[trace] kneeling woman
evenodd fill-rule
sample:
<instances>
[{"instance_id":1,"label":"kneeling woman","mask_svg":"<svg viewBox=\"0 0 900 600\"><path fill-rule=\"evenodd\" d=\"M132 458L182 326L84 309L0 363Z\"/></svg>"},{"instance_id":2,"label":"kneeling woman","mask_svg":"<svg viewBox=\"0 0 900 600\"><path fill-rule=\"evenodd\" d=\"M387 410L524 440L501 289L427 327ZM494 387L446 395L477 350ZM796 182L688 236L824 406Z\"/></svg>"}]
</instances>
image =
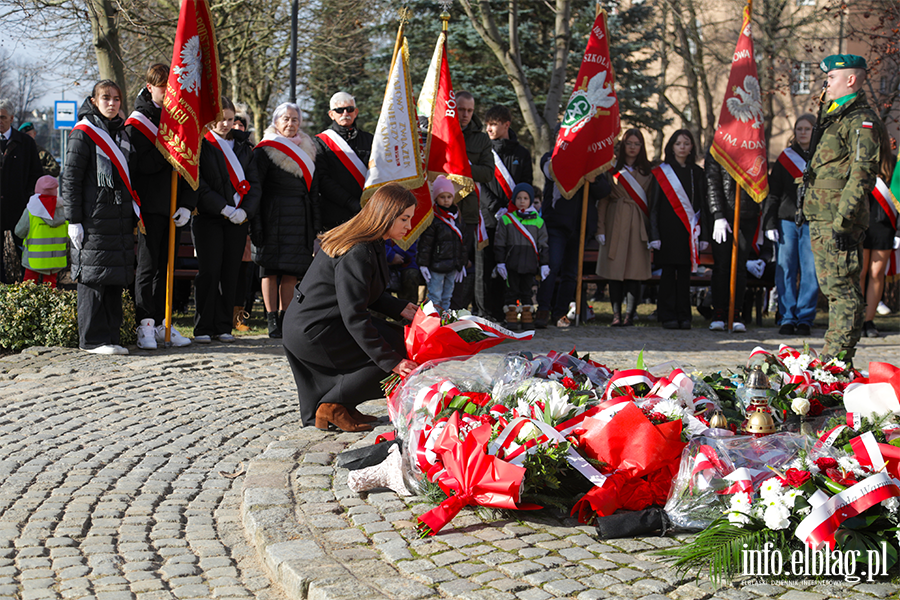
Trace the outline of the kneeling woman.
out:
<instances>
[{"instance_id":1,"label":"kneeling woman","mask_svg":"<svg viewBox=\"0 0 900 600\"><path fill-rule=\"evenodd\" d=\"M370 315L371 309L394 318L413 319L417 306L385 293L390 278L384 243L387 239L400 240L409 232L416 203L414 195L399 185L389 184L380 188L357 215L347 222L325 233L321 240L321 250L297 287L284 319L284 348L296 382L303 425L326 429L332 424L345 431L369 431L375 418L360 413L355 407L362 402L383 396L379 382L391 371L405 377L418 365L406 359L402 328Z\"/></svg>"}]
</instances>

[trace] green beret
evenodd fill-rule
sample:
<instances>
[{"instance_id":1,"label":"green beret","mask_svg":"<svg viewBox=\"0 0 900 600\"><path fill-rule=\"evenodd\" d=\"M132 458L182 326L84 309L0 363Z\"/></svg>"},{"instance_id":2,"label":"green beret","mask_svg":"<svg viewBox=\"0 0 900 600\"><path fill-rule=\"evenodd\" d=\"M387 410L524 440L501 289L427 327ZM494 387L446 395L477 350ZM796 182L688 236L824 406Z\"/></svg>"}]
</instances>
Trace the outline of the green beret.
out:
<instances>
[{"instance_id":1,"label":"green beret","mask_svg":"<svg viewBox=\"0 0 900 600\"><path fill-rule=\"evenodd\" d=\"M19 130L20 131L24 133L25 133L29 132L34 129L34 125L30 122L25 122L20 125Z\"/></svg>"},{"instance_id":2,"label":"green beret","mask_svg":"<svg viewBox=\"0 0 900 600\"><path fill-rule=\"evenodd\" d=\"M868 70L867 64L865 58L857 55L847 54L842 54L838 55L831 55L822 60L820 67L823 72L827 73L834 70L847 69L859 69Z\"/></svg>"}]
</instances>

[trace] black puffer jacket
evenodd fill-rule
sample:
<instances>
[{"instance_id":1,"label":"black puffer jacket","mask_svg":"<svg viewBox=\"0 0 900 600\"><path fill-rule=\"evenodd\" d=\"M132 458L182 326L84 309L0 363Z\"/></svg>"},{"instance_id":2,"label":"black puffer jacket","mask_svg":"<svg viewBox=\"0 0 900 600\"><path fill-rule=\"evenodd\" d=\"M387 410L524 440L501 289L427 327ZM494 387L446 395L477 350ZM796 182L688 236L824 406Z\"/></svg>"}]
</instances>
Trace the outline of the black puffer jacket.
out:
<instances>
[{"instance_id":1,"label":"black puffer jacket","mask_svg":"<svg viewBox=\"0 0 900 600\"><path fill-rule=\"evenodd\" d=\"M321 197L322 225L325 229L330 229L347 221L361 211L360 200L362 190L355 177L351 174L331 148L316 136L315 141L317 155L316 160L319 183L319 193ZM330 128L340 135L354 151L362 162L367 165L370 157L373 140L373 135L356 127L346 128L334 122Z\"/></svg>"},{"instance_id":2,"label":"black puffer jacket","mask_svg":"<svg viewBox=\"0 0 900 600\"><path fill-rule=\"evenodd\" d=\"M127 286L133 282L135 261L133 232L136 220L131 197L112 162L101 158L101 177L98 178L98 162L97 147L87 134L75 129L69 138L61 189L62 202L69 224L81 224L84 229L82 250L72 250L72 277L84 284ZM130 144L124 130L124 121L119 117L109 121L97 111L88 97L80 108L78 116L105 130L123 151L126 160L130 152Z\"/></svg>"},{"instance_id":3,"label":"black puffer jacket","mask_svg":"<svg viewBox=\"0 0 900 600\"><path fill-rule=\"evenodd\" d=\"M765 230L773 230L778 228L777 220L789 220L793 221L798 210L798 189L799 185L794 178L777 159L773 166L768 179L769 185L769 194L763 204L763 226ZM801 156L804 160L808 161L810 157L809 152L802 149L798 144L794 143L791 148Z\"/></svg>"},{"instance_id":4,"label":"black puffer jacket","mask_svg":"<svg viewBox=\"0 0 900 600\"><path fill-rule=\"evenodd\" d=\"M321 226L318 189L318 176L314 175L311 189L307 190L307 183L296 163L279 150L272 147L257 147L253 152L262 188L259 212L251 221L251 238L256 248L254 259L256 263L267 269L276 270L302 277L312 262L313 242ZM308 143L310 157L315 159L315 151L312 141L303 134Z\"/></svg>"},{"instance_id":5,"label":"black puffer jacket","mask_svg":"<svg viewBox=\"0 0 900 600\"><path fill-rule=\"evenodd\" d=\"M707 152L704 169L707 178L708 192L707 198L710 213L714 221L720 218L725 218L731 226L734 220L735 194L736 180ZM758 220L760 213L760 207L742 188L741 193L741 206L740 210L741 220L747 219Z\"/></svg>"},{"instance_id":6,"label":"black puffer jacket","mask_svg":"<svg viewBox=\"0 0 900 600\"><path fill-rule=\"evenodd\" d=\"M129 159L129 168L133 188L140 198L142 214L171 216L170 204L171 198L170 180L173 168L155 145L155 140L150 140L134 125L126 125L125 129L132 146L132 153ZM153 103L149 90L143 88L135 102L135 110L147 117L155 125L159 125L162 110ZM196 206L196 194L183 178L179 177L179 186L176 205L191 210Z\"/></svg>"},{"instance_id":7,"label":"black puffer jacket","mask_svg":"<svg viewBox=\"0 0 900 600\"><path fill-rule=\"evenodd\" d=\"M436 217L418 240L418 245L416 262L421 267L426 267L430 270L439 273L448 273L455 270L460 270L469 261L466 248L459 236L444 222ZM460 232L465 235L466 226L462 218L457 217L455 223ZM456 205L446 209L449 213L459 215Z\"/></svg>"},{"instance_id":8,"label":"black puffer jacket","mask_svg":"<svg viewBox=\"0 0 900 600\"><path fill-rule=\"evenodd\" d=\"M518 142L516 132L510 129L508 139L491 140L493 151L497 153L515 183L525 183L532 184L533 170L530 153ZM509 202L495 176L490 181L482 186L481 203L482 214L486 228L495 228L498 224L495 215L501 208L505 208Z\"/></svg>"},{"instance_id":9,"label":"black puffer jacket","mask_svg":"<svg viewBox=\"0 0 900 600\"><path fill-rule=\"evenodd\" d=\"M204 138L202 144L199 169L200 175L197 193L198 202L197 209L199 213L212 216L221 216L221 211L226 205L235 206L234 196L235 190L230 180L227 164L224 154ZM236 130L231 131L235 142L233 150L243 169L245 178L250 186L240 205L251 221L258 211L261 189L251 146L248 141L249 133Z\"/></svg>"}]
</instances>

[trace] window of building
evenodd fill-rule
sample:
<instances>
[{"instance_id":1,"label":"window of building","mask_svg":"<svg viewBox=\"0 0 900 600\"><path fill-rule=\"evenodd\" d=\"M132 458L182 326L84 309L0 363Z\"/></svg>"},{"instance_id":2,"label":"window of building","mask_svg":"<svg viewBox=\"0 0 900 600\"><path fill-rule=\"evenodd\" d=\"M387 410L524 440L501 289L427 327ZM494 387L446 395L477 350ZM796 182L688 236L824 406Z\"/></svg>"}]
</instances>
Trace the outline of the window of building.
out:
<instances>
[{"instance_id":1,"label":"window of building","mask_svg":"<svg viewBox=\"0 0 900 600\"><path fill-rule=\"evenodd\" d=\"M809 94L811 90L812 76L812 63L804 62L795 62L792 74L792 93L796 95Z\"/></svg>"}]
</instances>

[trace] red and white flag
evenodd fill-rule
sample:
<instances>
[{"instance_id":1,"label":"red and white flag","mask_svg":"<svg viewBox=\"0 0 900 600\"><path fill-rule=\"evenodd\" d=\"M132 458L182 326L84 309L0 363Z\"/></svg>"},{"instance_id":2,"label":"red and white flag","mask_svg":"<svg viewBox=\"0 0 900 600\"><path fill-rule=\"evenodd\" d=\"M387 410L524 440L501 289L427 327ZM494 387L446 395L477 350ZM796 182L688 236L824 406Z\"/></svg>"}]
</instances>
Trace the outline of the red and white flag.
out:
<instances>
[{"instance_id":1,"label":"red and white flag","mask_svg":"<svg viewBox=\"0 0 900 600\"><path fill-rule=\"evenodd\" d=\"M610 169L614 162L614 145L620 130L619 107L613 83L614 75L610 59L606 17L606 11L600 11L593 25L577 78L577 85L568 101L550 162L550 171L562 196L567 199L571 198L586 180Z\"/></svg>"},{"instance_id":2,"label":"red and white flag","mask_svg":"<svg viewBox=\"0 0 900 600\"><path fill-rule=\"evenodd\" d=\"M711 154L756 202L761 203L768 194L768 173L762 93L758 78L753 46L751 27L752 0L748 0L743 12L742 26L734 54L726 92L719 118L719 124L710 150Z\"/></svg>"},{"instance_id":3,"label":"red and white flag","mask_svg":"<svg viewBox=\"0 0 900 600\"><path fill-rule=\"evenodd\" d=\"M199 155L205 128L216 121L222 112L218 57L214 27L207 0L183 0L175 39L173 57L163 105L156 144L158 148L181 175L188 181L193 189L197 190L199 175Z\"/></svg>"}]
</instances>

